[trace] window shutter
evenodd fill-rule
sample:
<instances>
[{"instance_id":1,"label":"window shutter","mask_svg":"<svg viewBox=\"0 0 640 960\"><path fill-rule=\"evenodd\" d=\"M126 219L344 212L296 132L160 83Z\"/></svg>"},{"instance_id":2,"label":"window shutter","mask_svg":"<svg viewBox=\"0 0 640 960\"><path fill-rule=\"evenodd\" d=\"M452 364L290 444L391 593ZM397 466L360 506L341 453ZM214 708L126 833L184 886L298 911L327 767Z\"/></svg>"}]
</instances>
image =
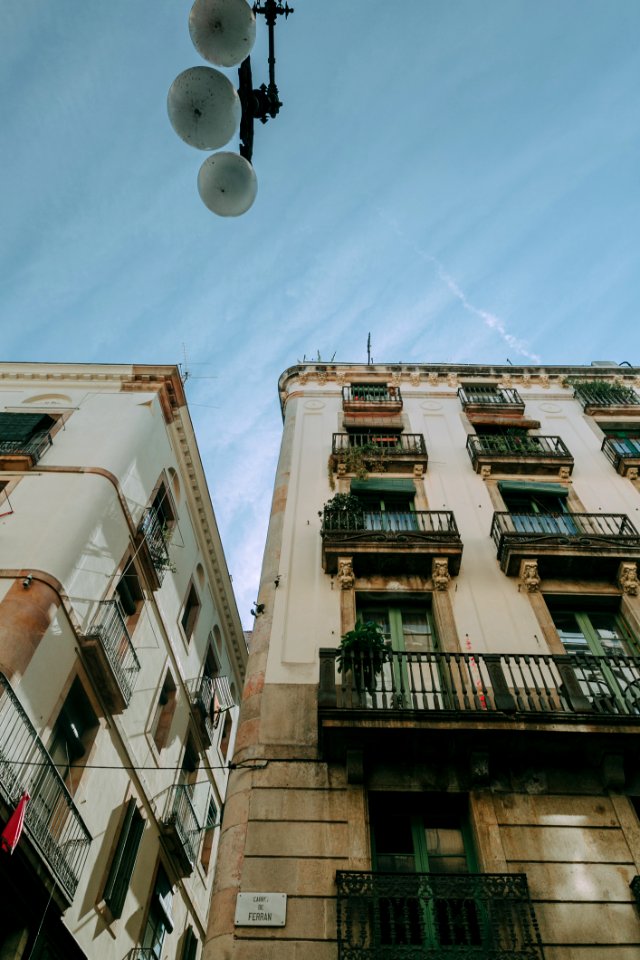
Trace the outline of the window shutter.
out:
<instances>
[{"instance_id":1,"label":"window shutter","mask_svg":"<svg viewBox=\"0 0 640 960\"><path fill-rule=\"evenodd\" d=\"M0 441L22 443L26 442L36 434L50 429L55 422L50 415L21 413L0 413Z\"/></svg>"},{"instance_id":2,"label":"window shutter","mask_svg":"<svg viewBox=\"0 0 640 960\"><path fill-rule=\"evenodd\" d=\"M198 940L192 928L188 926L184 939L184 944L182 954L182 960L196 960L198 945Z\"/></svg>"},{"instance_id":3,"label":"window shutter","mask_svg":"<svg viewBox=\"0 0 640 960\"><path fill-rule=\"evenodd\" d=\"M144 820L137 808L135 799L131 798L128 803L122 828L105 887L103 897L113 917L117 918L121 917L127 892L136 861L139 847L144 827Z\"/></svg>"}]
</instances>

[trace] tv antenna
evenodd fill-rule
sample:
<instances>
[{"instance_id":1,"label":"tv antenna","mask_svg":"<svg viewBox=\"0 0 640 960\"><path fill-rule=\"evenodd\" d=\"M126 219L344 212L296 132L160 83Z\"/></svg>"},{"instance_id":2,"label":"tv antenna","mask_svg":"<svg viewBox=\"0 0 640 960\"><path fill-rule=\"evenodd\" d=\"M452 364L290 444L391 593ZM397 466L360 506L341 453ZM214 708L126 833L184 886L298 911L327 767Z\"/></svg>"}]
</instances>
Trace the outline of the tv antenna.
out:
<instances>
[{"instance_id":1,"label":"tv antenna","mask_svg":"<svg viewBox=\"0 0 640 960\"><path fill-rule=\"evenodd\" d=\"M371 335L369 331L367 341L367 365L372 365L371 350Z\"/></svg>"}]
</instances>

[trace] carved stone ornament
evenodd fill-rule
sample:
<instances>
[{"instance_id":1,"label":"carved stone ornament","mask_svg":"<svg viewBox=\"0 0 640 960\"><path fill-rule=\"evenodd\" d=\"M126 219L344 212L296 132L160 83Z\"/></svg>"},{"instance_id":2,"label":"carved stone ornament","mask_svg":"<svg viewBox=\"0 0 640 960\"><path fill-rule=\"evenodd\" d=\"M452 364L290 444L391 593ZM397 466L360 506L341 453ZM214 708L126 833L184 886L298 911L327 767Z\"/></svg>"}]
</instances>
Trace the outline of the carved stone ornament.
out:
<instances>
[{"instance_id":1,"label":"carved stone ornament","mask_svg":"<svg viewBox=\"0 0 640 960\"><path fill-rule=\"evenodd\" d=\"M389 385L398 388L401 384L401 373L396 372L391 375L389 382Z\"/></svg>"},{"instance_id":2,"label":"carved stone ornament","mask_svg":"<svg viewBox=\"0 0 640 960\"><path fill-rule=\"evenodd\" d=\"M309 371L303 371L298 374L298 380L301 385L305 385L309 380L311 376Z\"/></svg>"},{"instance_id":3,"label":"carved stone ornament","mask_svg":"<svg viewBox=\"0 0 640 960\"><path fill-rule=\"evenodd\" d=\"M350 559L344 559L339 561L339 565L338 569L337 578L343 590L350 590L354 588L355 580L352 563Z\"/></svg>"},{"instance_id":4,"label":"carved stone ornament","mask_svg":"<svg viewBox=\"0 0 640 960\"><path fill-rule=\"evenodd\" d=\"M420 374L418 371L410 372L409 381L412 386L417 387L420 385Z\"/></svg>"},{"instance_id":5,"label":"carved stone ornament","mask_svg":"<svg viewBox=\"0 0 640 960\"><path fill-rule=\"evenodd\" d=\"M430 386L438 386L438 372L430 372L428 375L428 381Z\"/></svg>"},{"instance_id":6,"label":"carved stone ornament","mask_svg":"<svg viewBox=\"0 0 640 960\"><path fill-rule=\"evenodd\" d=\"M559 478L562 480L568 480L570 477L570 468L567 466L561 466L559 470Z\"/></svg>"},{"instance_id":7,"label":"carved stone ornament","mask_svg":"<svg viewBox=\"0 0 640 960\"><path fill-rule=\"evenodd\" d=\"M326 371L319 371L316 375L317 379L320 384L325 384L327 380L327 376L328 376Z\"/></svg>"},{"instance_id":8,"label":"carved stone ornament","mask_svg":"<svg viewBox=\"0 0 640 960\"><path fill-rule=\"evenodd\" d=\"M637 562L621 562L618 573L618 583L623 593L627 595L634 596L638 596L639 583L638 579L637 566Z\"/></svg>"},{"instance_id":9,"label":"carved stone ornament","mask_svg":"<svg viewBox=\"0 0 640 960\"><path fill-rule=\"evenodd\" d=\"M638 467L631 466L627 468L626 475L628 479L633 481L638 480L639 472Z\"/></svg>"},{"instance_id":10,"label":"carved stone ornament","mask_svg":"<svg viewBox=\"0 0 640 960\"><path fill-rule=\"evenodd\" d=\"M485 480L491 477L491 465L482 465L480 470L480 474L481 478Z\"/></svg>"},{"instance_id":11,"label":"carved stone ornament","mask_svg":"<svg viewBox=\"0 0 640 960\"><path fill-rule=\"evenodd\" d=\"M499 386L506 388L511 388L513 385L513 380L511 374L505 373L502 377Z\"/></svg>"},{"instance_id":12,"label":"carved stone ornament","mask_svg":"<svg viewBox=\"0 0 640 960\"><path fill-rule=\"evenodd\" d=\"M549 375L545 373L541 373L539 379L540 384L543 389L548 389L550 385Z\"/></svg>"},{"instance_id":13,"label":"carved stone ornament","mask_svg":"<svg viewBox=\"0 0 640 960\"><path fill-rule=\"evenodd\" d=\"M348 381L347 375L345 371L338 371L335 376L336 382L341 386L345 385Z\"/></svg>"},{"instance_id":14,"label":"carved stone ornament","mask_svg":"<svg viewBox=\"0 0 640 960\"><path fill-rule=\"evenodd\" d=\"M538 560L522 560L520 568L520 585L525 588L527 592L536 592L540 589L541 579L538 572Z\"/></svg>"},{"instance_id":15,"label":"carved stone ornament","mask_svg":"<svg viewBox=\"0 0 640 960\"><path fill-rule=\"evenodd\" d=\"M344 461L340 461L337 466L337 473L338 477L344 477L346 474L346 465Z\"/></svg>"},{"instance_id":16,"label":"carved stone ornament","mask_svg":"<svg viewBox=\"0 0 640 960\"><path fill-rule=\"evenodd\" d=\"M450 580L450 575L448 571L448 558L434 558L432 565L432 580L435 589L439 591L447 591Z\"/></svg>"},{"instance_id":17,"label":"carved stone ornament","mask_svg":"<svg viewBox=\"0 0 640 960\"><path fill-rule=\"evenodd\" d=\"M522 377L522 386L525 387L529 387L531 384L531 375L527 373L525 373Z\"/></svg>"},{"instance_id":18,"label":"carved stone ornament","mask_svg":"<svg viewBox=\"0 0 640 960\"><path fill-rule=\"evenodd\" d=\"M450 372L447 376L447 385L454 388L458 386L458 380L456 372Z\"/></svg>"},{"instance_id":19,"label":"carved stone ornament","mask_svg":"<svg viewBox=\"0 0 640 960\"><path fill-rule=\"evenodd\" d=\"M424 471L424 467L421 463L419 464L414 464L413 469L413 474L414 478L419 480L423 478Z\"/></svg>"}]
</instances>

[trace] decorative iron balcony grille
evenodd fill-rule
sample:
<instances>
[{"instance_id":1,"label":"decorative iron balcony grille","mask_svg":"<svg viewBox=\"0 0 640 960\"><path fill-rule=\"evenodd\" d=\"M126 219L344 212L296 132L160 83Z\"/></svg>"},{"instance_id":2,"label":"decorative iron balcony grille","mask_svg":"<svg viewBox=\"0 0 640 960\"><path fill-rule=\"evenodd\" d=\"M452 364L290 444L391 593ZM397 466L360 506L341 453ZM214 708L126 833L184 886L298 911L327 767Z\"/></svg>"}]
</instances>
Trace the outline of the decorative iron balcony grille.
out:
<instances>
[{"instance_id":1,"label":"decorative iron balcony grille","mask_svg":"<svg viewBox=\"0 0 640 960\"><path fill-rule=\"evenodd\" d=\"M518 392L514 389L491 386L462 386L457 389L463 408L470 406L487 406L491 408L504 408L524 410L524 402Z\"/></svg>"},{"instance_id":2,"label":"decorative iron balcony grille","mask_svg":"<svg viewBox=\"0 0 640 960\"><path fill-rule=\"evenodd\" d=\"M629 460L640 460L640 438L620 438L606 437L603 442L602 449L605 454L617 470L622 462Z\"/></svg>"},{"instance_id":3,"label":"decorative iron balcony grille","mask_svg":"<svg viewBox=\"0 0 640 960\"><path fill-rule=\"evenodd\" d=\"M506 541L523 541L537 543L544 541L567 545L574 543L584 546L593 546L624 543L635 548L640 547L640 535L626 514L597 514L585 513L545 514L497 512L493 516L491 535L498 549L498 557L501 558Z\"/></svg>"},{"instance_id":4,"label":"decorative iron balcony grille","mask_svg":"<svg viewBox=\"0 0 640 960\"><path fill-rule=\"evenodd\" d=\"M624 407L640 405L640 397L633 388L607 382L600 383L574 384L574 390L575 396L585 410L590 407Z\"/></svg>"},{"instance_id":5,"label":"decorative iron balcony grille","mask_svg":"<svg viewBox=\"0 0 640 960\"><path fill-rule=\"evenodd\" d=\"M596 718L640 721L640 658L615 655L597 656L588 653L556 654L499 654L430 652L410 653L389 650L387 662L380 666L371 655L359 654L341 675L336 672L336 649L320 650L319 708L391 712L396 716L403 711L447 717L472 714L478 719L504 718L505 714L535 718L567 719L577 714L588 714L590 722Z\"/></svg>"},{"instance_id":6,"label":"decorative iron balcony grille","mask_svg":"<svg viewBox=\"0 0 640 960\"><path fill-rule=\"evenodd\" d=\"M375 455L379 453L388 457L407 455L426 456L426 448L423 434L394 433L389 434L355 433L333 433L332 453L339 456L355 448L363 451L365 455L368 451Z\"/></svg>"},{"instance_id":7,"label":"decorative iron balcony grille","mask_svg":"<svg viewBox=\"0 0 640 960\"><path fill-rule=\"evenodd\" d=\"M168 840L178 864L184 876L190 874L197 859L200 843L201 829L192 799L192 787L187 784L176 784L169 792L163 820L163 833Z\"/></svg>"},{"instance_id":8,"label":"decorative iron balcony grille","mask_svg":"<svg viewBox=\"0 0 640 960\"><path fill-rule=\"evenodd\" d=\"M70 900L74 896L91 841L91 837L62 778L5 676L0 673L0 792L5 803L14 808L24 791L28 792L31 798L27 805L24 824L25 832L42 857Z\"/></svg>"},{"instance_id":9,"label":"decorative iron balcony grille","mask_svg":"<svg viewBox=\"0 0 640 960\"><path fill-rule=\"evenodd\" d=\"M140 528L150 555L159 583L161 583L167 570L172 566L168 551L168 543L169 537L166 529L162 524L157 513L152 506L145 510L141 521Z\"/></svg>"},{"instance_id":10,"label":"decorative iron balcony grille","mask_svg":"<svg viewBox=\"0 0 640 960\"><path fill-rule=\"evenodd\" d=\"M86 640L97 639L100 643L126 704L131 698L140 669L140 664L127 629L125 616L118 601L113 599L99 603L98 612L85 636Z\"/></svg>"},{"instance_id":11,"label":"decorative iron balcony grille","mask_svg":"<svg viewBox=\"0 0 640 960\"><path fill-rule=\"evenodd\" d=\"M134 947L127 955L127 960L157 960L158 956L157 951L152 948Z\"/></svg>"},{"instance_id":12,"label":"decorative iron balcony grille","mask_svg":"<svg viewBox=\"0 0 640 960\"><path fill-rule=\"evenodd\" d=\"M402 403L401 391L399 387L391 387L385 384L353 384L342 387L342 392L343 402L384 403Z\"/></svg>"},{"instance_id":13,"label":"decorative iron balcony grille","mask_svg":"<svg viewBox=\"0 0 640 960\"><path fill-rule=\"evenodd\" d=\"M364 505L361 515L343 511L334 511L325 507L321 531L323 536L338 534L345 534L345 540L386 540L427 539L432 538L440 540L447 538L459 541L460 537L454 515L451 511L382 511L370 510Z\"/></svg>"},{"instance_id":14,"label":"decorative iron balcony grille","mask_svg":"<svg viewBox=\"0 0 640 960\"><path fill-rule=\"evenodd\" d=\"M547 458L572 459L570 452L560 437L554 436L524 436L490 435L469 435L466 446L472 461L475 462L480 456L493 458L512 457L523 459Z\"/></svg>"},{"instance_id":15,"label":"decorative iron balcony grille","mask_svg":"<svg viewBox=\"0 0 640 960\"><path fill-rule=\"evenodd\" d=\"M524 874L443 874L413 873L403 874L338 871L336 875L338 960L441 960L444 956L463 960L544 960L538 925Z\"/></svg>"},{"instance_id":16,"label":"decorative iron balcony grille","mask_svg":"<svg viewBox=\"0 0 640 960\"><path fill-rule=\"evenodd\" d=\"M26 456L30 457L33 463L37 463L46 450L52 445L51 432L47 431L36 435L25 441L0 440L0 456Z\"/></svg>"},{"instance_id":17,"label":"decorative iron balcony grille","mask_svg":"<svg viewBox=\"0 0 640 960\"><path fill-rule=\"evenodd\" d=\"M216 701L214 679L208 676L203 676L189 684L190 697L201 734L209 747L213 743L215 729L218 722L218 716L216 712Z\"/></svg>"}]
</instances>

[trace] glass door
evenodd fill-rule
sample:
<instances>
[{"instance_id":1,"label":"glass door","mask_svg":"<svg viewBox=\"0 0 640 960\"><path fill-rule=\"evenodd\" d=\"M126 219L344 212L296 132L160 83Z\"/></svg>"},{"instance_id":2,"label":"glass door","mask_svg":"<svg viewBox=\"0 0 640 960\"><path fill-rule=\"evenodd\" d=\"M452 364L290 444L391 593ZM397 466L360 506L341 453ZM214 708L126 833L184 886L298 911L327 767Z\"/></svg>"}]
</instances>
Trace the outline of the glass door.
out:
<instances>
[{"instance_id":1,"label":"glass door","mask_svg":"<svg viewBox=\"0 0 640 960\"><path fill-rule=\"evenodd\" d=\"M438 649L431 611L419 604L411 605L371 604L365 602L358 606L358 619L364 622L372 621L379 626L392 652L391 660L384 665L380 685L383 693L391 696L393 706L417 709L432 709L438 705L435 701L442 695L443 686L436 658L433 654Z\"/></svg>"}]
</instances>

